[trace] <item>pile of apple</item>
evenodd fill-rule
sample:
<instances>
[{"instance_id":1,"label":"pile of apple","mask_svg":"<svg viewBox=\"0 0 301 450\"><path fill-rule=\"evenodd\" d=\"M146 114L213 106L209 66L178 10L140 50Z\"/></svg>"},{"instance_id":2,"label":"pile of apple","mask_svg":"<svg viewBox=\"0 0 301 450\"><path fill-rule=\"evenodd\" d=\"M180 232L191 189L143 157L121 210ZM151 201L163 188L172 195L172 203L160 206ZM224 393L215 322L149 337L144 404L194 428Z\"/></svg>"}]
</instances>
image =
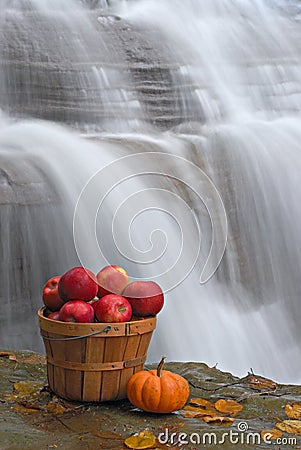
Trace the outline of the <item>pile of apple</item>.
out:
<instances>
[{"instance_id":1,"label":"pile of apple","mask_svg":"<svg viewBox=\"0 0 301 450\"><path fill-rule=\"evenodd\" d=\"M158 284L152 281L135 281L131 282L128 273L122 267L112 265L102 268L96 275L90 270L81 266L70 269L63 276L56 276L47 281L43 288L43 301L46 308L44 314L50 319L68 322L86 323L97 322L124 322L129 321L134 317L138 318L157 315L164 305L164 296L162 290Z\"/></svg>"}]
</instances>

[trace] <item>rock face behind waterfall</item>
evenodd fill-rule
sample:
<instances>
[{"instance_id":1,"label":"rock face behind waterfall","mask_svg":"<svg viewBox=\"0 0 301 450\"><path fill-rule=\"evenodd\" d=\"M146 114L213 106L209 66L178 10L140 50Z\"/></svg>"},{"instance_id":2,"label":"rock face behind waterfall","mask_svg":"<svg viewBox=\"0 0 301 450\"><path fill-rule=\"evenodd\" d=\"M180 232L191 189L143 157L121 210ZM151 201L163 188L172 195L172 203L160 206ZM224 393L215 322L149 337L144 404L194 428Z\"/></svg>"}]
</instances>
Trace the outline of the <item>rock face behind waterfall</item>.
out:
<instances>
[{"instance_id":1,"label":"rock face behind waterfall","mask_svg":"<svg viewBox=\"0 0 301 450\"><path fill-rule=\"evenodd\" d=\"M9 348L19 347L26 348L32 347L34 340L36 349L42 350L41 340L34 338L38 333L36 325L36 318L33 312L41 306L41 299L40 292L46 276L51 273L55 274L68 267L68 261L76 259L72 251L72 242L66 242L64 215L60 199L46 175L38 166L38 162L20 153L7 152L0 154L0 262L1 283L0 288L0 338L1 346ZM60 239L61 247L55 244Z\"/></svg>"},{"instance_id":2,"label":"rock face behind waterfall","mask_svg":"<svg viewBox=\"0 0 301 450\"><path fill-rule=\"evenodd\" d=\"M155 34L129 24L117 16L101 14L96 10L84 13L81 9L67 13L63 11L33 10L30 6L17 9L8 9L0 14L1 91L0 96L1 107L12 116L32 117L63 122L84 127L88 125L99 130L113 126L120 129L138 122L155 124L161 128L169 127L188 120L200 118L199 109L193 107L193 102L189 102L189 90L193 88L188 84L186 90L177 86L178 67L176 63L170 59L168 49L160 42Z\"/></svg>"}]
</instances>

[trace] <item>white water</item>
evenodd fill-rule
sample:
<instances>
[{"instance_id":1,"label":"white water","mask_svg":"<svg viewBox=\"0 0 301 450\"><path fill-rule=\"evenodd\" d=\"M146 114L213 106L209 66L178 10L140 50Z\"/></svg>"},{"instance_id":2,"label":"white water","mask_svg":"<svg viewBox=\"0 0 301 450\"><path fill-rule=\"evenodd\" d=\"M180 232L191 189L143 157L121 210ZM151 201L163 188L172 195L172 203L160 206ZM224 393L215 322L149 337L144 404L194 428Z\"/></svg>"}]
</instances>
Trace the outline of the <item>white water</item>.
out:
<instances>
[{"instance_id":1,"label":"white water","mask_svg":"<svg viewBox=\"0 0 301 450\"><path fill-rule=\"evenodd\" d=\"M0 147L6 151L21 150L38 158L40 166L49 176L57 189L64 204L67 224L66 233L54 245L69 245L74 207L82 189L93 174L115 159L130 154L148 151L157 151L181 156L197 164L212 178L224 202L229 224L228 243L223 261L217 272L207 284L199 285L199 276L209 251L211 232L207 211L195 195L163 176L139 176L118 185L104 202L98 216L98 239L107 260L127 267L133 277L155 276L171 268L181 251L181 228L164 211L179 209L178 219L184 230L191 219L181 204L150 189L158 187L171 190L187 201L198 218L201 231L201 254L194 269L183 282L166 294L166 304L158 319L158 326L149 351L149 360L154 361L164 354L171 360L201 361L244 376L251 366L254 371L283 382L300 382L300 300L301 240L299 231L300 215L300 152L301 58L299 46L301 31L293 16L267 1L154 1L139 0L128 2L113 2L112 11L134 26L151 29L168 51L168 60L174 62L171 84L182 92L176 99L180 106L182 120L170 129L159 131L149 123L139 91L135 86L130 88L130 76L116 66L116 56L112 55L114 69L91 63L90 83L102 92L106 80L104 116L100 131L82 134L62 126L30 120L4 126L0 130ZM142 252L151 251L150 236L159 255L165 244L162 234L151 235L152 230L163 227L168 237L168 250L154 263L136 264L122 257L115 247L111 234L111 222L119 206L127 199L129 213L136 211L130 196L144 189L143 208L155 202L159 206L141 214L133 224L132 234L133 244ZM99 250L94 248L94 237L85 231L87 217L82 217L82 239L86 248L85 261L94 270L98 270ZM199 244L196 230L191 223L188 247L190 253ZM128 240L128 224L123 216L117 232ZM102 181L100 176L95 189L96 198L102 197ZM182 275L178 269L169 276L177 281ZM79 45L89 61L89 51L81 41ZM77 4L77 15L85 15L85 9ZM149 169L132 166L133 174ZM183 178L190 184L189 173L182 173ZM62 47L58 54L68 53L68 48ZM61 264L67 268L69 261L66 257ZM115 104L113 111L108 106L111 101ZM76 41L72 52L78 52ZM116 175L112 171L112 187ZM130 259L138 252L133 250ZM62 46L67 45L65 36Z\"/></svg>"}]
</instances>

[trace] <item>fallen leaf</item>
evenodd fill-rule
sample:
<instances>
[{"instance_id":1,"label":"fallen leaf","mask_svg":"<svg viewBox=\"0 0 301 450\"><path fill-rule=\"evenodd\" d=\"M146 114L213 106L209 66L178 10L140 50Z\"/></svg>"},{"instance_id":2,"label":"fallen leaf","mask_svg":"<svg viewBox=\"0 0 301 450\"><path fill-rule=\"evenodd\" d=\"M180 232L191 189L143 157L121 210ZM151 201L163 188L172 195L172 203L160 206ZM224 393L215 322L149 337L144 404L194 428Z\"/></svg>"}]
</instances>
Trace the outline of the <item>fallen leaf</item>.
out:
<instances>
[{"instance_id":1,"label":"fallen leaf","mask_svg":"<svg viewBox=\"0 0 301 450\"><path fill-rule=\"evenodd\" d=\"M196 412L200 414L206 415L210 415L214 416L217 415L217 412L214 408L211 412L211 410L207 410L203 408L199 407L192 406L188 405L186 405L183 409L186 411L192 411Z\"/></svg>"},{"instance_id":2,"label":"fallen leaf","mask_svg":"<svg viewBox=\"0 0 301 450\"><path fill-rule=\"evenodd\" d=\"M254 375L251 375L247 377L247 381L250 386L257 389L269 389L274 390L277 388L277 384L273 381L269 379L262 377Z\"/></svg>"},{"instance_id":3,"label":"fallen leaf","mask_svg":"<svg viewBox=\"0 0 301 450\"><path fill-rule=\"evenodd\" d=\"M17 358L16 357L13 353L7 352L0 352L0 357L7 357L9 360L17 362Z\"/></svg>"},{"instance_id":4,"label":"fallen leaf","mask_svg":"<svg viewBox=\"0 0 301 450\"><path fill-rule=\"evenodd\" d=\"M288 433L294 434L301 435L301 421L297 420L283 420L285 421L276 424L276 427L279 429Z\"/></svg>"},{"instance_id":5,"label":"fallen leaf","mask_svg":"<svg viewBox=\"0 0 301 450\"><path fill-rule=\"evenodd\" d=\"M208 416L208 413L205 411L199 412L201 411L182 411L181 413L182 417L187 418L194 418Z\"/></svg>"},{"instance_id":6,"label":"fallen leaf","mask_svg":"<svg viewBox=\"0 0 301 450\"><path fill-rule=\"evenodd\" d=\"M66 408L62 406L62 405L55 402L49 402L49 403L39 409L47 410L46 411L51 413L55 415L64 414L62 413L66 412Z\"/></svg>"},{"instance_id":7,"label":"fallen leaf","mask_svg":"<svg viewBox=\"0 0 301 450\"><path fill-rule=\"evenodd\" d=\"M240 411L243 409L243 406L233 400L229 400L219 399L214 405L216 409L217 410L223 413L232 414L230 415L234 416Z\"/></svg>"},{"instance_id":8,"label":"fallen leaf","mask_svg":"<svg viewBox=\"0 0 301 450\"><path fill-rule=\"evenodd\" d=\"M285 407L285 412L288 417L292 419L300 419L301 417L301 405L298 403L295 402L291 404L287 404Z\"/></svg>"},{"instance_id":9,"label":"fallen leaf","mask_svg":"<svg viewBox=\"0 0 301 450\"><path fill-rule=\"evenodd\" d=\"M10 395L6 397L6 401L16 403L14 407L18 412L29 413L42 411L50 413L54 415L58 415L62 414L70 409L67 404L56 396L50 396L45 389L43 384L41 383L29 381L22 381L18 382L15 382L13 386L13 390Z\"/></svg>"},{"instance_id":10,"label":"fallen leaf","mask_svg":"<svg viewBox=\"0 0 301 450\"><path fill-rule=\"evenodd\" d=\"M14 406L14 410L23 414L34 414L39 412L39 409L37 408L33 408L22 406L18 404Z\"/></svg>"},{"instance_id":11,"label":"fallen leaf","mask_svg":"<svg viewBox=\"0 0 301 450\"><path fill-rule=\"evenodd\" d=\"M33 382L29 381L22 381L18 382L15 382L13 386L13 390L7 399L8 402L16 402L22 405L22 404L26 407L28 407L28 403L35 406L38 401L39 394L41 389L43 385L42 383ZM25 406L24 404L25 401Z\"/></svg>"},{"instance_id":12,"label":"fallen leaf","mask_svg":"<svg viewBox=\"0 0 301 450\"><path fill-rule=\"evenodd\" d=\"M21 381L19 382L15 382L13 386L15 391L19 394L22 395L38 394L41 389L45 385L42 383L27 381Z\"/></svg>"},{"instance_id":13,"label":"fallen leaf","mask_svg":"<svg viewBox=\"0 0 301 450\"><path fill-rule=\"evenodd\" d=\"M29 364L45 364L46 362L46 358L44 355L36 354L35 354L28 355L21 355L20 358L22 363Z\"/></svg>"},{"instance_id":14,"label":"fallen leaf","mask_svg":"<svg viewBox=\"0 0 301 450\"><path fill-rule=\"evenodd\" d=\"M202 418L206 423L211 424L218 425L222 425L231 426L234 421L234 418L215 416L206 416Z\"/></svg>"},{"instance_id":15,"label":"fallen leaf","mask_svg":"<svg viewBox=\"0 0 301 450\"><path fill-rule=\"evenodd\" d=\"M189 402L190 405L197 406L201 407L205 409L214 410L214 404L211 402L207 400L200 398L192 398Z\"/></svg>"},{"instance_id":16,"label":"fallen leaf","mask_svg":"<svg viewBox=\"0 0 301 450\"><path fill-rule=\"evenodd\" d=\"M282 435L282 431L279 430L275 428L268 430L262 430L261 433L261 438L265 441L269 441L274 440L280 438Z\"/></svg>"},{"instance_id":17,"label":"fallen leaf","mask_svg":"<svg viewBox=\"0 0 301 450\"><path fill-rule=\"evenodd\" d=\"M124 444L129 448L137 450L139 449L143 449L152 448L154 447L156 443L156 439L152 432L149 430L144 430L126 439L125 438Z\"/></svg>"}]
</instances>

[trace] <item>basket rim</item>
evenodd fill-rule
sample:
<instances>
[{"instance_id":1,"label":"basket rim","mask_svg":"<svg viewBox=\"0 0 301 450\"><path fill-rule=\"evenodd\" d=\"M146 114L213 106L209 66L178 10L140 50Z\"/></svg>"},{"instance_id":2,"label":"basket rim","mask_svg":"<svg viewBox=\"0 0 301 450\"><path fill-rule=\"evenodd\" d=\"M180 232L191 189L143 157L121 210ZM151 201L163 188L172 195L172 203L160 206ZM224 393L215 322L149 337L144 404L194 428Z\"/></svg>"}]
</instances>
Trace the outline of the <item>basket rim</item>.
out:
<instances>
[{"instance_id":1,"label":"basket rim","mask_svg":"<svg viewBox=\"0 0 301 450\"><path fill-rule=\"evenodd\" d=\"M71 326L83 331L88 328L92 327L96 330L110 325L113 329L115 327L119 327L122 325L126 326L127 324L132 325L136 323L141 323L141 322L145 323L151 322L155 320L156 322L156 316L152 316L134 319L134 320L122 322L93 322L89 323L67 322L59 321L52 319L47 318L43 313L46 309L46 306L42 306L42 307L38 309L38 315L39 319L47 323L58 324L63 327L65 326L69 328Z\"/></svg>"}]
</instances>

